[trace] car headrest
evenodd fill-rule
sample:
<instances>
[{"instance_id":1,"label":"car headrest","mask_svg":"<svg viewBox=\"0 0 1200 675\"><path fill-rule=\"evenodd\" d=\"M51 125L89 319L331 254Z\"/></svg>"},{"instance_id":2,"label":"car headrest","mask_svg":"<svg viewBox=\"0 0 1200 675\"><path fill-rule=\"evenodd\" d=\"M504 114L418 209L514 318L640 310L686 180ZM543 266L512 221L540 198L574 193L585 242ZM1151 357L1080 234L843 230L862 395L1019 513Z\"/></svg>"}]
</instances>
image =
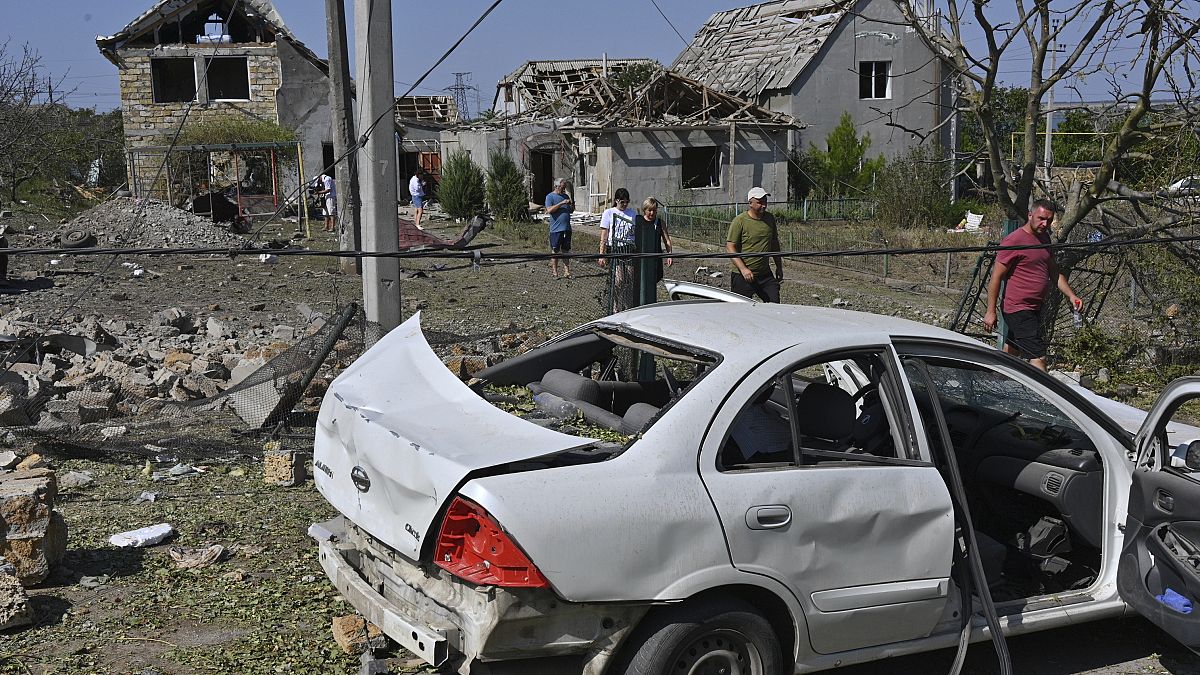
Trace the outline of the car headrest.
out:
<instances>
[{"instance_id":1,"label":"car headrest","mask_svg":"<svg viewBox=\"0 0 1200 675\"><path fill-rule=\"evenodd\" d=\"M632 435L641 432L646 425L653 417L659 413L660 408L646 403L633 403L624 415L619 429L620 433L627 435Z\"/></svg>"},{"instance_id":2,"label":"car headrest","mask_svg":"<svg viewBox=\"0 0 1200 675\"><path fill-rule=\"evenodd\" d=\"M852 434L855 421L855 409L852 396L840 388L822 383L809 383L796 397L797 423L801 435L830 440L846 440Z\"/></svg>"},{"instance_id":3,"label":"car headrest","mask_svg":"<svg viewBox=\"0 0 1200 675\"><path fill-rule=\"evenodd\" d=\"M560 369L551 369L544 374L541 380L541 385L548 391L570 401L580 401L595 404L600 403L601 394L599 385L596 381L573 372Z\"/></svg>"}]
</instances>

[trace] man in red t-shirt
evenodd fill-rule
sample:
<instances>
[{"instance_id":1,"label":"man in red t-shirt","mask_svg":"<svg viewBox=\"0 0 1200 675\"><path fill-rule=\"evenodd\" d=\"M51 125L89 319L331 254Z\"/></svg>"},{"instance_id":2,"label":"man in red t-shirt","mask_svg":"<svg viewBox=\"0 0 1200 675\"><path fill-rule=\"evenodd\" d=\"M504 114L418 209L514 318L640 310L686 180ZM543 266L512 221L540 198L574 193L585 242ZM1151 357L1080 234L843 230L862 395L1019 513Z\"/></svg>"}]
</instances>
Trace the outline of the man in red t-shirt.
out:
<instances>
[{"instance_id":1,"label":"man in red t-shirt","mask_svg":"<svg viewBox=\"0 0 1200 675\"><path fill-rule=\"evenodd\" d=\"M1007 282L1002 309L1007 328L1007 333L1004 348L1007 353L1029 359L1031 364L1045 371L1047 347L1041 329L1041 310L1052 280L1068 298L1074 311L1081 311L1083 302L1072 290L1065 276L1059 270L1049 249L1038 249L1001 250L997 254L988 288L988 306L983 322L985 329L992 332L997 324L997 302L1002 280ZM1037 200L1033 204L1026 224L1005 237L1001 243L1001 247L1051 244L1049 229L1058 209L1049 200Z\"/></svg>"}]
</instances>

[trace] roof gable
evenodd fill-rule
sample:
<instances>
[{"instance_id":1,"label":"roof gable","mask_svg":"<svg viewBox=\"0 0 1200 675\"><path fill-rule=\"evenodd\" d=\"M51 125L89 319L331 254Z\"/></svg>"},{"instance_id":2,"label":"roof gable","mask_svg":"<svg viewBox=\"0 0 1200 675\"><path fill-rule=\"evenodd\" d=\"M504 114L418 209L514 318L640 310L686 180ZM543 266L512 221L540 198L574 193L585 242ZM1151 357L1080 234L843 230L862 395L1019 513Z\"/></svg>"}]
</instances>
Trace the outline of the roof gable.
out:
<instances>
[{"instance_id":1,"label":"roof gable","mask_svg":"<svg viewBox=\"0 0 1200 675\"><path fill-rule=\"evenodd\" d=\"M328 65L290 32L279 13L270 0L159 0L153 6L134 19L121 30L110 36L97 36L96 43L103 55L116 65L120 65L116 51L126 46L139 46L158 29L174 26L185 20L191 23L206 20L208 16L214 13L226 18L236 9L236 20L241 25L263 29L277 39L284 39L294 46L302 56L327 73Z\"/></svg>"},{"instance_id":2,"label":"roof gable","mask_svg":"<svg viewBox=\"0 0 1200 675\"><path fill-rule=\"evenodd\" d=\"M819 51L841 22L852 3L842 0L775 0L755 5L716 13L700 28L689 47L677 57L672 69L713 88L754 99L764 91L789 87Z\"/></svg>"}]
</instances>

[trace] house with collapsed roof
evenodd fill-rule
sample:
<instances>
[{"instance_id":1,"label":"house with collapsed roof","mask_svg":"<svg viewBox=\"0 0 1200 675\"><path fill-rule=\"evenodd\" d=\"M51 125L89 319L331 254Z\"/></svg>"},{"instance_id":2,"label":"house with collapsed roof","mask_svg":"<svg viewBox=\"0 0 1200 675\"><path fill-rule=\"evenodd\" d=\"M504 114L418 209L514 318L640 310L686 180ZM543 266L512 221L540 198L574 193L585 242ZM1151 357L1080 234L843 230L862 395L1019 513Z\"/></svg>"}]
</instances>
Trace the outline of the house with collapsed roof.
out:
<instances>
[{"instance_id":1,"label":"house with collapsed roof","mask_svg":"<svg viewBox=\"0 0 1200 675\"><path fill-rule=\"evenodd\" d=\"M787 134L801 126L789 115L772 111L661 68L647 69L645 80L636 84L605 75L603 60L573 61L569 77L563 77L561 62L553 62L539 79L539 62L526 63L522 81L510 77L500 82L501 95L513 106L491 119L449 129L441 134L443 159L455 152L466 152L481 167L488 167L491 152L504 151L526 172L530 200L541 204L557 176L572 180L576 204L596 213L605 208L615 188L626 187L637 203L650 195L671 204L743 203L748 188L758 185L781 197L787 193Z\"/></svg>"},{"instance_id":2,"label":"house with collapsed roof","mask_svg":"<svg viewBox=\"0 0 1200 675\"><path fill-rule=\"evenodd\" d=\"M945 148L950 147L950 125L944 123L950 111L950 90L945 71L936 57L911 27L907 27L893 0L776 0L716 13L705 23L672 66L674 70L709 87L747 99L772 110L805 120L803 135L792 138L794 148L802 149L812 143L822 146L844 111L849 112L860 134L869 133L872 140L871 152L895 158L931 135Z\"/></svg>"},{"instance_id":3,"label":"house with collapsed roof","mask_svg":"<svg viewBox=\"0 0 1200 675\"><path fill-rule=\"evenodd\" d=\"M398 145L398 196L403 202L412 199L408 191L409 179L418 167L422 168L433 177L435 187L440 178L441 168L441 132L460 123L460 114L453 96L425 95L411 95L396 98L395 121Z\"/></svg>"},{"instance_id":4,"label":"house with collapsed roof","mask_svg":"<svg viewBox=\"0 0 1200 675\"><path fill-rule=\"evenodd\" d=\"M127 149L169 144L185 115L189 121L198 122L232 115L274 122L296 132L303 155L303 176L316 175L334 159L327 62L321 59L291 33L270 0L160 0L114 35L95 38L101 53L119 69L121 105Z\"/></svg>"}]
</instances>

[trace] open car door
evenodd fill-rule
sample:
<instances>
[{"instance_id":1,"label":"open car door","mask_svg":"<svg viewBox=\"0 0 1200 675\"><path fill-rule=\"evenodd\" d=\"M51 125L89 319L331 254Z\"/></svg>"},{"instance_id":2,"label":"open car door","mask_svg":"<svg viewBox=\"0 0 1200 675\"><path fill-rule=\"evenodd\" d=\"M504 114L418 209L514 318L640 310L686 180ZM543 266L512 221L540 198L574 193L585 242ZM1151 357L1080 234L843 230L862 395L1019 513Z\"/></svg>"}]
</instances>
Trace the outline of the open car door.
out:
<instances>
[{"instance_id":1,"label":"open car door","mask_svg":"<svg viewBox=\"0 0 1200 675\"><path fill-rule=\"evenodd\" d=\"M1119 562L1118 581L1120 597L1136 611L1194 651L1200 652L1200 434L1187 439L1179 430L1195 428L1169 423L1185 404L1190 408L1200 405L1200 376L1177 379L1169 384L1147 416L1137 436L1137 458L1133 473L1128 502L1128 513Z\"/></svg>"}]
</instances>

